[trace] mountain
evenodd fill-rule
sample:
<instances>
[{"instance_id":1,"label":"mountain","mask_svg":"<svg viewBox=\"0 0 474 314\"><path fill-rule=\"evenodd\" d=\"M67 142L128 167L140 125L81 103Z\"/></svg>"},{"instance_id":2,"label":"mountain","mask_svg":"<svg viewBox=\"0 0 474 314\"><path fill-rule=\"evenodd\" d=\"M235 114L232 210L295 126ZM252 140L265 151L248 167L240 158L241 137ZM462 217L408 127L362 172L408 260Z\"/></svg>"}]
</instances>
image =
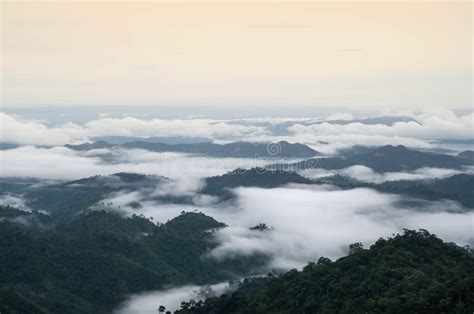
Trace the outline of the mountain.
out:
<instances>
[{"instance_id":1,"label":"mountain","mask_svg":"<svg viewBox=\"0 0 474 314\"><path fill-rule=\"evenodd\" d=\"M419 180L408 180L388 181L383 183L377 184L361 182L356 179L339 175L322 178L315 180L314 183L319 184L332 184L344 189L352 189L361 187L374 189L381 192L395 194L404 195L419 199L432 201L449 200L458 202L469 209L474 208L474 175L466 174L458 174L446 178Z\"/></svg>"},{"instance_id":2,"label":"mountain","mask_svg":"<svg viewBox=\"0 0 474 314\"><path fill-rule=\"evenodd\" d=\"M462 159L467 160L472 164L474 163L474 151L470 150L468 150L466 151L460 152L457 156Z\"/></svg>"},{"instance_id":3,"label":"mountain","mask_svg":"<svg viewBox=\"0 0 474 314\"><path fill-rule=\"evenodd\" d=\"M101 137L93 138L94 141L104 141L111 144L116 145L120 145L131 142L135 142L139 141L153 143L160 143L172 145L177 144L183 144L200 143L209 142L210 140L205 138L195 137L153 137L143 138L139 137L117 136L105 136Z\"/></svg>"},{"instance_id":4,"label":"mountain","mask_svg":"<svg viewBox=\"0 0 474 314\"><path fill-rule=\"evenodd\" d=\"M66 143L65 147L75 150L80 151L84 151L96 149L100 149L113 147L114 145L111 144L105 141L101 140L102 141L98 141L90 143L84 143L75 145L67 144Z\"/></svg>"},{"instance_id":5,"label":"mountain","mask_svg":"<svg viewBox=\"0 0 474 314\"><path fill-rule=\"evenodd\" d=\"M107 205L100 201L118 194L124 194L136 192L140 192L141 199L148 200L152 200L156 202L171 202L179 204L187 204L192 203L192 196L177 196L155 193L162 187L172 181L168 178L160 176L131 173L118 173L108 176L95 176L67 182L59 181L52 181L24 178L0 178L0 197L2 194L8 197L14 196L24 200L26 206L31 209L46 212L50 215L52 219L71 219L77 215L89 210L92 205L107 208ZM139 208L141 205L135 202L128 204L131 208Z\"/></svg>"},{"instance_id":6,"label":"mountain","mask_svg":"<svg viewBox=\"0 0 474 314\"><path fill-rule=\"evenodd\" d=\"M202 302L184 302L176 314L227 313L355 313L472 313L474 309L474 253L451 243L446 243L425 230L415 231L406 230L404 234L387 239L380 239L366 251L359 242L350 246L349 255L333 262L323 256L315 263L309 263L302 271L292 270L277 278L272 277L248 279L234 292L210 298Z\"/></svg>"},{"instance_id":7,"label":"mountain","mask_svg":"<svg viewBox=\"0 0 474 314\"><path fill-rule=\"evenodd\" d=\"M185 213L165 223L158 226L143 217L136 216L125 218L102 211L98 211L79 216L71 222L52 224L40 229L30 227L17 221L0 219L0 297L0 313L109 313L130 294L151 290L161 289L169 285L200 284L211 284L251 274L251 269L257 269L267 261L266 257L258 256L229 259L220 261L206 257L206 253L217 245L213 230L226 227L225 225L201 213ZM24 216L32 215L22 212Z\"/></svg>"},{"instance_id":8,"label":"mountain","mask_svg":"<svg viewBox=\"0 0 474 314\"><path fill-rule=\"evenodd\" d=\"M388 193L409 196L416 199L432 201L449 200L458 202L469 209L474 207L474 175L466 174L458 174L446 178L415 180L407 180L389 181L382 183L368 183L359 181L355 178L339 175L330 176L312 180L302 176L295 172L285 171L278 171L260 168L254 168L249 170L239 169L220 176L209 177L204 180L206 184L200 192L206 194L217 196L224 200L232 198L234 196L231 189L238 187L249 187L272 188L280 187L291 183L302 184L331 184L343 189L366 188L370 188L384 193Z\"/></svg>"},{"instance_id":9,"label":"mountain","mask_svg":"<svg viewBox=\"0 0 474 314\"><path fill-rule=\"evenodd\" d=\"M23 193L23 197L27 202L27 206L34 209L46 211L53 216L59 216L63 218L76 215L86 210L91 206L117 192L130 193L138 190L151 193L157 189L161 185L170 181L164 177L138 174L132 173L118 173L108 176L95 176L73 181L50 184L29 188Z\"/></svg>"},{"instance_id":10,"label":"mountain","mask_svg":"<svg viewBox=\"0 0 474 314\"><path fill-rule=\"evenodd\" d=\"M392 126L396 123L401 122L407 123L410 122L414 123L419 124L416 120L410 117L402 116L380 116L382 117L365 118L349 120L326 120L318 123L323 123L334 124L345 125L353 123L358 123L368 125L383 125Z\"/></svg>"},{"instance_id":11,"label":"mountain","mask_svg":"<svg viewBox=\"0 0 474 314\"><path fill-rule=\"evenodd\" d=\"M262 157L297 158L307 158L320 155L320 153L305 145L297 143L292 144L285 141L281 141L277 143L263 143L237 142L225 144L215 144L210 142L200 143L171 144L143 141L128 142L118 145L113 145L107 142L102 141L98 142L75 145L64 145L68 148L81 151L101 148L120 147L128 149L142 149L157 152L177 152L217 157L251 158Z\"/></svg>"},{"instance_id":12,"label":"mountain","mask_svg":"<svg viewBox=\"0 0 474 314\"><path fill-rule=\"evenodd\" d=\"M474 160L468 159L462 156L455 156L416 151L417 150L411 150L402 145L396 146L389 145L373 149L367 149L363 147L359 147L356 151L346 152L340 157L311 159L288 165L277 165L271 166L275 169L287 169L295 171L314 168L329 169L340 169L349 167L355 165L363 165L369 167L378 172L387 172L410 171L425 167L460 169L464 166L470 165L474 165Z\"/></svg>"},{"instance_id":13,"label":"mountain","mask_svg":"<svg viewBox=\"0 0 474 314\"><path fill-rule=\"evenodd\" d=\"M273 188L282 186L290 183L309 184L313 181L294 172L271 171L263 168L253 168L251 169L238 169L220 176L216 176L207 178L205 180L206 186L199 192L207 194L218 196L225 199L233 197L231 190L230 189L238 187L250 187Z\"/></svg>"},{"instance_id":14,"label":"mountain","mask_svg":"<svg viewBox=\"0 0 474 314\"><path fill-rule=\"evenodd\" d=\"M460 174L449 177L440 179L408 181L403 180L386 182L372 187L382 192L402 194L427 200L443 200L445 199L459 202L461 204L469 208L474 208L474 175L464 174Z\"/></svg>"}]
</instances>

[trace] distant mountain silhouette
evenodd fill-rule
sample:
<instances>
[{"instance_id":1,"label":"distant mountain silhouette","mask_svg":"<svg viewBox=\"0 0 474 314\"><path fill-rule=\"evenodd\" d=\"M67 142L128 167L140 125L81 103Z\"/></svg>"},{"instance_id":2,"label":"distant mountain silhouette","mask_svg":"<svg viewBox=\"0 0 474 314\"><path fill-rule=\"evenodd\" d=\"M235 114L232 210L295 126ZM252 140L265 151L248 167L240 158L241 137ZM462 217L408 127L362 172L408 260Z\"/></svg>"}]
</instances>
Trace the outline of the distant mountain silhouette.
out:
<instances>
[{"instance_id":1,"label":"distant mountain silhouette","mask_svg":"<svg viewBox=\"0 0 474 314\"><path fill-rule=\"evenodd\" d=\"M238 169L220 176L209 177L205 179L206 186L200 191L202 193L228 198L233 197L230 189L238 187L250 187L273 188L282 186L290 183L309 184L313 181L296 173L292 172L271 171L261 168L247 169L249 170Z\"/></svg>"},{"instance_id":2,"label":"distant mountain silhouette","mask_svg":"<svg viewBox=\"0 0 474 314\"><path fill-rule=\"evenodd\" d=\"M292 144L285 141L281 141L277 143L267 143L237 142L225 144L215 144L210 142L200 143L176 144L173 145L161 143L141 141L127 142L120 145L114 145L104 141L100 141L92 143L87 143L76 145L64 145L72 150L88 150L102 148L120 147L130 149L141 149L158 152L177 152L201 155L217 157L231 157L248 158L263 157L296 158L306 158L320 155L320 153L305 145L297 143Z\"/></svg>"},{"instance_id":3,"label":"distant mountain silhouette","mask_svg":"<svg viewBox=\"0 0 474 314\"><path fill-rule=\"evenodd\" d=\"M324 158L312 159L289 165L276 165L271 167L278 169L286 169L295 171L314 168L329 169L340 169L356 165L363 165L371 168L375 171L380 172L408 171L426 167L459 169L467 165L474 165L474 160L465 157L470 153L459 156L455 156L416 151L409 149L402 145L396 146L389 145L378 148L370 149L360 147L354 152L343 153L341 157Z\"/></svg>"}]
</instances>

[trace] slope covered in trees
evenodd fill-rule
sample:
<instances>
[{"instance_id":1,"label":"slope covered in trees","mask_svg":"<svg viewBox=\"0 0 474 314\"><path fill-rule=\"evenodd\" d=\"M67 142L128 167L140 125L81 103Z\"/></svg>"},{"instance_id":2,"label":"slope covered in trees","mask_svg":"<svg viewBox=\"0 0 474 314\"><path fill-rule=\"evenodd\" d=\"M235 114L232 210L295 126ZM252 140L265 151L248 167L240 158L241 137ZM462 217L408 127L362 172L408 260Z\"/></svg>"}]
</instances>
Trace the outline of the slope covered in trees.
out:
<instances>
[{"instance_id":1,"label":"slope covered in trees","mask_svg":"<svg viewBox=\"0 0 474 314\"><path fill-rule=\"evenodd\" d=\"M253 168L251 169L238 169L220 176L208 177L205 181L206 185L201 191L202 193L219 196L225 198L233 197L230 189L238 187L250 187L273 188L282 186L290 183L309 184L313 181L294 172L278 171L273 171L261 168Z\"/></svg>"},{"instance_id":2,"label":"slope covered in trees","mask_svg":"<svg viewBox=\"0 0 474 314\"><path fill-rule=\"evenodd\" d=\"M142 291L160 289L167 285L181 285L190 283L203 284L215 283L237 276L248 275L251 269L255 269L266 261L264 256L229 260L219 262L205 256L207 252L217 245L212 230L226 226L201 213L185 213L164 224L157 226L143 217L123 218L113 214L101 211L79 216L74 221L57 225L48 225L43 228L34 228L14 220L20 217L29 217L34 215L8 208L1 211L4 215L0 220L0 313L8 313L15 310L19 313L33 313L41 311L27 309L40 309L48 313L108 313L130 294Z\"/></svg>"},{"instance_id":3,"label":"slope covered in trees","mask_svg":"<svg viewBox=\"0 0 474 314\"><path fill-rule=\"evenodd\" d=\"M302 271L292 270L279 277L254 278L246 281L234 292L200 302L184 302L179 314L192 313L196 314L207 313L325 313L471 313L474 309L474 259L473 252L450 243L446 243L424 230L416 231L406 230L404 234L392 238L379 240L367 250L363 249L360 244L351 245L350 255L333 262L326 258L320 258L317 263L310 263Z\"/></svg>"}]
</instances>

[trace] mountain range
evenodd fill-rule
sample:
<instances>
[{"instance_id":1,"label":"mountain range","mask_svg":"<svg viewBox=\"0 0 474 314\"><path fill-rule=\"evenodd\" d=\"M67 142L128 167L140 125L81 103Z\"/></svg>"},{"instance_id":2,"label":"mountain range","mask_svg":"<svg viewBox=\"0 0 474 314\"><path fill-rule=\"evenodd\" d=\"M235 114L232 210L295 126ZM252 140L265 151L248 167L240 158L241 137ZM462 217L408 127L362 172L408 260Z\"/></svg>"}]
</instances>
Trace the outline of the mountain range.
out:
<instances>
[{"instance_id":1,"label":"mountain range","mask_svg":"<svg viewBox=\"0 0 474 314\"><path fill-rule=\"evenodd\" d=\"M155 152L177 152L200 155L218 157L250 158L263 157L294 158L307 158L320 155L320 153L306 145L297 143L289 143L285 141L281 141L276 143L266 143L236 142L225 144L217 144L209 142L197 143L173 144L169 144L154 142L142 141L126 142L122 144L111 144L105 141L97 141L97 142L74 145L67 144L66 147L73 150L84 151L95 149L116 147L128 149L142 149Z\"/></svg>"}]
</instances>

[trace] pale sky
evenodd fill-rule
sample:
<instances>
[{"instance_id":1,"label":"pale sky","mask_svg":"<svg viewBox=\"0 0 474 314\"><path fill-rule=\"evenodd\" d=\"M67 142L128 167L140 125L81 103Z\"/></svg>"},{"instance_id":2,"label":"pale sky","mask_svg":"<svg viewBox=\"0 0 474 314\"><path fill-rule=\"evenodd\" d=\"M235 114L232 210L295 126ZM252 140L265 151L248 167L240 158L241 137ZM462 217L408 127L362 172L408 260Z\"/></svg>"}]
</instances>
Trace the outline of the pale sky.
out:
<instances>
[{"instance_id":1,"label":"pale sky","mask_svg":"<svg viewBox=\"0 0 474 314\"><path fill-rule=\"evenodd\" d=\"M357 108L405 108L410 109L434 106L450 108L468 108L472 106L473 89L472 76L472 2L343 2L289 3L273 2L251 3L79 2L44 2L2 1L1 36L2 107L34 106L214 104L219 105L276 105L343 106Z\"/></svg>"}]
</instances>

